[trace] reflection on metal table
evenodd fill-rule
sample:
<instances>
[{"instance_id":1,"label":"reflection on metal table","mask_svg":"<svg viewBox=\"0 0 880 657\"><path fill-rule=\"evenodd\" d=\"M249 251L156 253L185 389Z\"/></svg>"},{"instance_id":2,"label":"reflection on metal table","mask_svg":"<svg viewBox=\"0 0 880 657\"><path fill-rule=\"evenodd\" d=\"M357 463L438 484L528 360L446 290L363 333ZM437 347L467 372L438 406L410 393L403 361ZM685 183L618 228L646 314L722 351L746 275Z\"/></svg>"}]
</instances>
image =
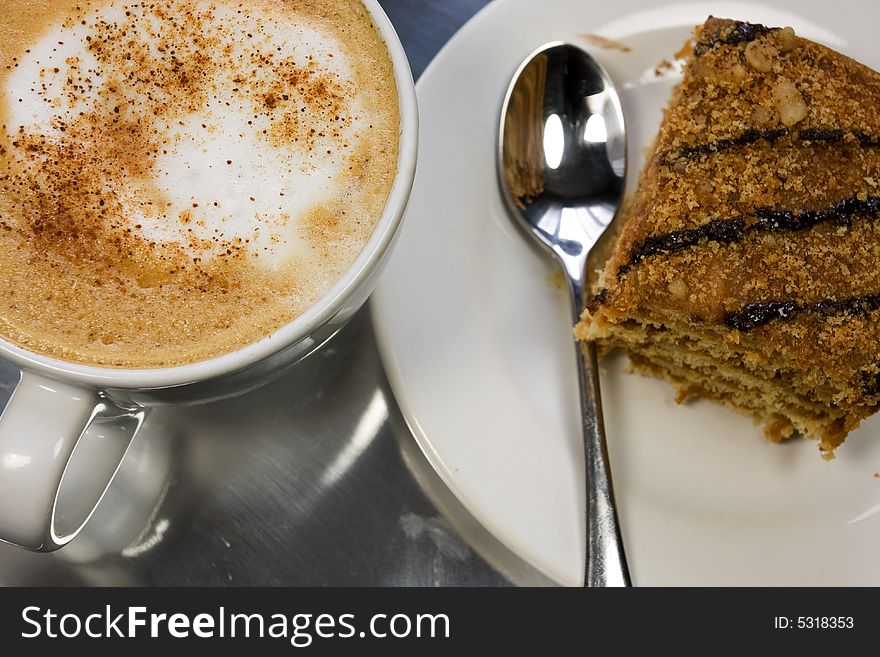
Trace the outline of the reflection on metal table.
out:
<instances>
[{"instance_id":1,"label":"reflection on metal table","mask_svg":"<svg viewBox=\"0 0 880 657\"><path fill-rule=\"evenodd\" d=\"M511 583L543 583L542 578L492 538L468 516L431 469L413 441L388 388L372 332L368 306L332 342L281 379L259 390L228 401L200 406L159 409L152 413L100 505L80 536L57 554L35 554L0 544L0 585L505 585ZM456 29L487 2L483 0L381 0L408 52L415 77ZM0 406L5 405L18 378L18 369L0 361Z\"/></svg>"}]
</instances>

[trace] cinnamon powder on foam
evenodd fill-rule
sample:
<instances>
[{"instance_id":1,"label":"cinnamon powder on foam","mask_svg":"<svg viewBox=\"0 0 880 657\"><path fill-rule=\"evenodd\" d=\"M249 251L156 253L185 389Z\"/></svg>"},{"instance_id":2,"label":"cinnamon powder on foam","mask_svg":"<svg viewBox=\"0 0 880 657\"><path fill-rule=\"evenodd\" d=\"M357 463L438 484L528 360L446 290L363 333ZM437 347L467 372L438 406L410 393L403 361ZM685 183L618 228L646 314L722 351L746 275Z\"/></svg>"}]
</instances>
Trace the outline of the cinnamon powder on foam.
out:
<instances>
[{"instance_id":1,"label":"cinnamon powder on foam","mask_svg":"<svg viewBox=\"0 0 880 657\"><path fill-rule=\"evenodd\" d=\"M262 337L296 317L335 281L363 247L384 207L396 167L398 140L397 98L388 54L361 3L341 1L219 3L170 0L149 3L89 2L50 2L27 14L23 3L6 3L0 11L0 79L5 96L0 115L0 334L26 348L69 360L102 366L147 367L176 365L220 355ZM20 85L22 65L38 71L29 90ZM15 101L36 103L30 122ZM301 25L300 44L284 39Z\"/></svg>"}]
</instances>

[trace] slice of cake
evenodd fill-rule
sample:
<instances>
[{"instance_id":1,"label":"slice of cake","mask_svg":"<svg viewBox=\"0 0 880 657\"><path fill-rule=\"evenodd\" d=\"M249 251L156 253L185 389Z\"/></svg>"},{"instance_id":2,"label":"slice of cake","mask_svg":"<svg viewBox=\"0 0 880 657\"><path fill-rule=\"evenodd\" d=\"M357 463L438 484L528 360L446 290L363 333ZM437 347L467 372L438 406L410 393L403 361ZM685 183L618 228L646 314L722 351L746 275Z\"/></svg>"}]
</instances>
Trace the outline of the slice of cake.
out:
<instances>
[{"instance_id":1,"label":"slice of cake","mask_svg":"<svg viewBox=\"0 0 880 657\"><path fill-rule=\"evenodd\" d=\"M860 421L876 411L880 395L880 74L828 48L796 36L793 30L712 18L696 30L695 44L686 63L683 80L674 93L635 194L624 213L619 238L601 273L594 297L574 330L581 340L597 341L601 350L623 349L639 372L667 378L677 388L679 401L704 396L758 417L774 442L796 434L817 438L826 459Z\"/></svg>"}]
</instances>

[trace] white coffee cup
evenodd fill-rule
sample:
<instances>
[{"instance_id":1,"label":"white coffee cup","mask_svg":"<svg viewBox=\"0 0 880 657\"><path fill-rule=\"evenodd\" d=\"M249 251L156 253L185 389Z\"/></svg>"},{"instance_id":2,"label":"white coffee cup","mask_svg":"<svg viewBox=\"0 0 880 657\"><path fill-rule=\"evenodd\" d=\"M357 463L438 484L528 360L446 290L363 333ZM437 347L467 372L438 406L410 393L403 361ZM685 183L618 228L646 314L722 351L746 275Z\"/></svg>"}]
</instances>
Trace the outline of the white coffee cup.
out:
<instances>
[{"instance_id":1,"label":"white coffee cup","mask_svg":"<svg viewBox=\"0 0 880 657\"><path fill-rule=\"evenodd\" d=\"M151 407L164 404L204 402L242 393L264 384L328 341L366 301L394 244L414 179L418 136L418 112L413 81L407 58L392 25L376 0L362 0L388 48L392 60L399 99L400 135L397 171L384 212L360 255L325 295L300 316L268 336L234 352L205 361L182 366L144 370L111 369L77 364L39 355L0 339L0 356L21 367L21 378L0 420L0 540L36 551L54 551L72 540L87 521L113 477L130 442ZM107 441L106 458L97 459L91 447L87 478L92 485L82 486L83 472L77 472L76 485L67 471L78 442L86 431L97 432L99 440Z\"/></svg>"}]
</instances>

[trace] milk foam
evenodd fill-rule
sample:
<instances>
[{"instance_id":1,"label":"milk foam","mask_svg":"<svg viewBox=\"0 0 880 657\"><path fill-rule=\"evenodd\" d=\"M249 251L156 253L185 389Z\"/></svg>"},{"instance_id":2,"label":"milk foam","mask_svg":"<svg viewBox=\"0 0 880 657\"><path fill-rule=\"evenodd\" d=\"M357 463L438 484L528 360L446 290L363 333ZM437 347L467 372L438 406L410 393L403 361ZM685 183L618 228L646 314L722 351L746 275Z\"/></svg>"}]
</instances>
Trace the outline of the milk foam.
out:
<instances>
[{"instance_id":1,"label":"milk foam","mask_svg":"<svg viewBox=\"0 0 880 657\"><path fill-rule=\"evenodd\" d=\"M1 0L0 9L0 337L29 350L68 361L105 367L146 368L180 365L227 354L276 331L314 305L356 260L380 219L395 178L401 128L394 69L385 45L361 0L47 0Z\"/></svg>"},{"instance_id":2,"label":"milk foam","mask_svg":"<svg viewBox=\"0 0 880 657\"><path fill-rule=\"evenodd\" d=\"M172 112L164 117L148 116L149 107L132 96L130 104L117 108L122 119L155 124L154 142L159 146L147 181L129 177L113 183L128 229L151 241L176 244L192 256L204 258L223 251L234 241L272 270L312 249L298 221L307 211L338 196L337 178L347 167L346 155L354 150L367 121L360 116L360 101L354 94L346 94L335 134L299 135L296 141L277 136L282 117L276 106L258 112L253 95L270 82L267 69L254 64L261 57L282 60L332 80L339 94L354 88L354 72L333 35L299 24L294 13L267 13L254 8L240 14L233 7L202 2L197 6L214 14L201 28L220 45L206 55L223 60L225 74L211 80L209 93L195 111ZM159 20L135 4L123 7L106 6L88 16L87 25L55 25L19 59L18 67L7 77L8 131L11 139L20 134L39 135L51 141L60 138L62 128L82 113L115 111L106 105L106 87L113 82L88 46L96 37L95 20L127 28L128 37L138 40L145 50L160 58ZM285 108L314 111L305 98L284 98ZM144 184L158 189L160 202L144 205ZM66 93L71 78L85 78L91 83L74 94ZM304 126L296 124L288 137Z\"/></svg>"}]
</instances>

